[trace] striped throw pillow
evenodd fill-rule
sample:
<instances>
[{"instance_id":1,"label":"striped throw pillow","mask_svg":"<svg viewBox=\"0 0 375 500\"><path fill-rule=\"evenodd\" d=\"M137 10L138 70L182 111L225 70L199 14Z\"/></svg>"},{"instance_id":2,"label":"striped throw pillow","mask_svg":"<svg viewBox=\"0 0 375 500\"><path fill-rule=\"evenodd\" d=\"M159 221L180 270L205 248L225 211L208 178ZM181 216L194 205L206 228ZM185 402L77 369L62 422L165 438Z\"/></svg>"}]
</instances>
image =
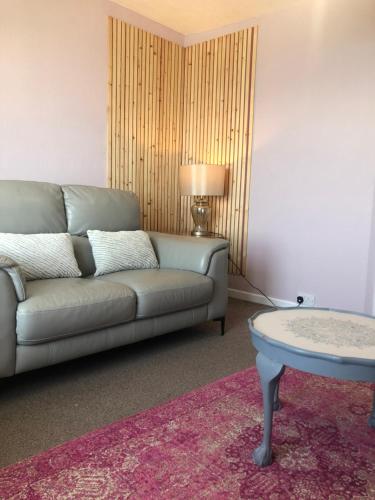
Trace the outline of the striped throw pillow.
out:
<instances>
[{"instance_id":1,"label":"striped throw pillow","mask_svg":"<svg viewBox=\"0 0 375 500\"><path fill-rule=\"evenodd\" d=\"M106 274L123 270L142 269L159 268L158 262L148 234L140 230L130 231L108 232L96 230L88 230L87 233L92 249L96 267L96 271L95 276Z\"/></svg>"},{"instance_id":2,"label":"striped throw pillow","mask_svg":"<svg viewBox=\"0 0 375 500\"><path fill-rule=\"evenodd\" d=\"M64 233L24 234L0 233L0 255L13 259L21 268L26 280L30 280L54 278L77 277L81 277L81 272L78 266L74 253L71 235Z\"/></svg>"}]
</instances>

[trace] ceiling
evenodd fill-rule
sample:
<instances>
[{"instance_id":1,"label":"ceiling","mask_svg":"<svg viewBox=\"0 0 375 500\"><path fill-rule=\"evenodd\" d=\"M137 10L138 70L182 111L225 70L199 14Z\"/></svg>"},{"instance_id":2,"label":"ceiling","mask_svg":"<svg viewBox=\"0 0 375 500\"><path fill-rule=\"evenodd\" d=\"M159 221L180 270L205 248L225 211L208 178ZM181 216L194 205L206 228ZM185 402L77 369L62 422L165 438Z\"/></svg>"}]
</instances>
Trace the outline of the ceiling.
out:
<instances>
[{"instance_id":1,"label":"ceiling","mask_svg":"<svg viewBox=\"0 0 375 500\"><path fill-rule=\"evenodd\" d=\"M115 2L144 16L185 35L207 31L215 29L251 18L260 16L269 12L285 8L298 2L300 0L114 0Z\"/></svg>"}]
</instances>

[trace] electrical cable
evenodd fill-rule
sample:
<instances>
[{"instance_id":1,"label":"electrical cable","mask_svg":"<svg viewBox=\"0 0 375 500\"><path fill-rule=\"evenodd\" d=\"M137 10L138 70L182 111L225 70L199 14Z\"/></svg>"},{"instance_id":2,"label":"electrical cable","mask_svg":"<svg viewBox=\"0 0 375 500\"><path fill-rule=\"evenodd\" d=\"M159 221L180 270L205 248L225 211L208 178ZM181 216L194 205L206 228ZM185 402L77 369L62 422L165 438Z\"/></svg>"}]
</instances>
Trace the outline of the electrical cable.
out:
<instances>
[{"instance_id":1,"label":"electrical cable","mask_svg":"<svg viewBox=\"0 0 375 500\"><path fill-rule=\"evenodd\" d=\"M238 265L233 261L232 257L228 253L228 258L229 260L235 267L240 273L240 275L252 288L256 290L270 302L274 308L279 309L291 309L288 307L277 306L270 297L259 288L254 285L242 272L242 271ZM298 303L297 308L299 308L300 307L302 303Z\"/></svg>"},{"instance_id":2,"label":"electrical cable","mask_svg":"<svg viewBox=\"0 0 375 500\"><path fill-rule=\"evenodd\" d=\"M290 308L288 307L277 306L270 297L259 288L254 285L243 273L240 267L235 263L230 254L228 254L228 258L229 260L239 272L241 277L247 282L250 287L256 290L264 297L265 297L272 306L277 309L286 309ZM224 238L224 236L219 233L211 232L209 233L211 237ZM300 307L302 303L303 302L299 302L296 307Z\"/></svg>"},{"instance_id":3,"label":"electrical cable","mask_svg":"<svg viewBox=\"0 0 375 500\"><path fill-rule=\"evenodd\" d=\"M241 276L252 288L256 290L262 295L271 303L273 307L274 307L278 309L281 308L275 304L270 297L257 287L243 274L241 269L240 268L233 260L230 255L231 254L228 254L228 258L229 260L240 273Z\"/></svg>"}]
</instances>

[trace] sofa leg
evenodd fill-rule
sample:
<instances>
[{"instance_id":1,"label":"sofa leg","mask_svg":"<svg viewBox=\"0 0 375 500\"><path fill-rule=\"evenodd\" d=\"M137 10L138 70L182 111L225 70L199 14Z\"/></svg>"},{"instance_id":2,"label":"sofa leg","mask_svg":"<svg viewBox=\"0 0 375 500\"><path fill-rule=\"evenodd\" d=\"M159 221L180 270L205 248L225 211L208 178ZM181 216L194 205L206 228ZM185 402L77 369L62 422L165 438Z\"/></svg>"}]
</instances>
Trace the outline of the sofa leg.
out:
<instances>
[{"instance_id":1,"label":"sofa leg","mask_svg":"<svg viewBox=\"0 0 375 500\"><path fill-rule=\"evenodd\" d=\"M221 335L223 336L225 333L225 317L220 317L222 318L218 318L213 321L220 321L221 325Z\"/></svg>"}]
</instances>

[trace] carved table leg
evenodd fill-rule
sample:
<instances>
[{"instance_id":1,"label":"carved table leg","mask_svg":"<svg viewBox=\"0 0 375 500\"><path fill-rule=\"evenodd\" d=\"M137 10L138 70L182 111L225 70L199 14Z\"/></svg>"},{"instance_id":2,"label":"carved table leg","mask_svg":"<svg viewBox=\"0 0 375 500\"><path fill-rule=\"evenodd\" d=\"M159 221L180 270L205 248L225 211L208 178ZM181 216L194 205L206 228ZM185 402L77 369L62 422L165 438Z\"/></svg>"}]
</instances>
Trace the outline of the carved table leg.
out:
<instances>
[{"instance_id":1,"label":"carved table leg","mask_svg":"<svg viewBox=\"0 0 375 500\"><path fill-rule=\"evenodd\" d=\"M269 465L272 463L272 449L271 445L272 427L272 423L275 400L275 396L280 378L284 372L285 368L282 364L276 362L269 359L261 353L258 353L256 360L256 364L260 378L263 395L264 417L264 430L262 443L253 453L254 462L261 467Z\"/></svg>"},{"instance_id":2,"label":"carved table leg","mask_svg":"<svg viewBox=\"0 0 375 500\"><path fill-rule=\"evenodd\" d=\"M282 407L282 403L281 403L279 395L279 392L280 378L278 382L277 382L274 394L273 406L273 410L275 411L279 411Z\"/></svg>"},{"instance_id":3,"label":"carved table leg","mask_svg":"<svg viewBox=\"0 0 375 500\"><path fill-rule=\"evenodd\" d=\"M375 390L374 392L373 401L373 405L371 414L368 421L369 426L375 428Z\"/></svg>"}]
</instances>

